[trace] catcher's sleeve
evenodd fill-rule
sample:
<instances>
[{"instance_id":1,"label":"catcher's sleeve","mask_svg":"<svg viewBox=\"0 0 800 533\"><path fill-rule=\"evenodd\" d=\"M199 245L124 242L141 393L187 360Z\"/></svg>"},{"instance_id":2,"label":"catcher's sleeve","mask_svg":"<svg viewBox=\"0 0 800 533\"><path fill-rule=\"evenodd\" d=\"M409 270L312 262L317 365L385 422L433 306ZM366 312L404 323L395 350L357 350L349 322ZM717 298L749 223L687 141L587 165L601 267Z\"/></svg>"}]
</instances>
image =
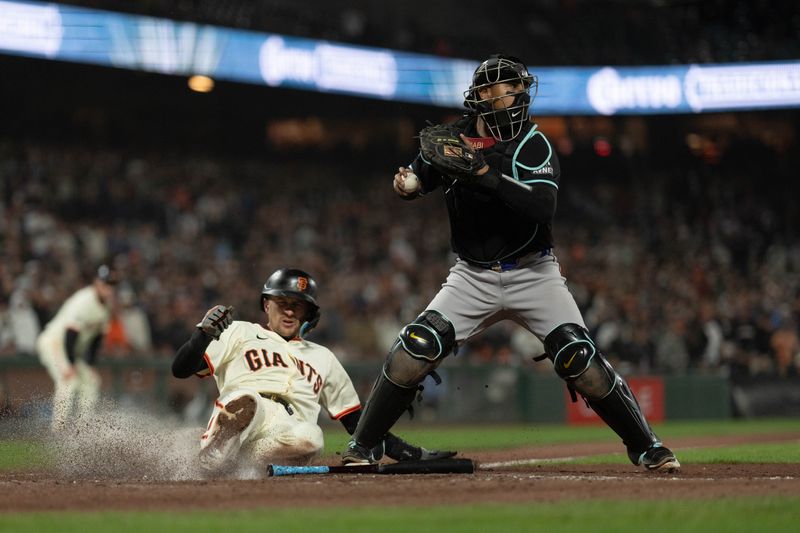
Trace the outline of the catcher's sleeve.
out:
<instances>
[{"instance_id":1,"label":"catcher's sleeve","mask_svg":"<svg viewBox=\"0 0 800 533\"><path fill-rule=\"evenodd\" d=\"M172 373L175 378L188 378L196 373L208 368L207 364L203 356L207 347L213 339L201 330L196 329L189 340L181 346L177 352L172 364Z\"/></svg>"},{"instance_id":2,"label":"catcher's sleeve","mask_svg":"<svg viewBox=\"0 0 800 533\"><path fill-rule=\"evenodd\" d=\"M491 170L474 181L472 186L493 194L517 213L537 223L551 223L556 210L558 186L560 177L560 166L557 156L542 134L525 142L516 162L516 180L513 176L514 172L512 158L494 154L486 158Z\"/></svg>"},{"instance_id":3,"label":"catcher's sleeve","mask_svg":"<svg viewBox=\"0 0 800 533\"><path fill-rule=\"evenodd\" d=\"M496 170L492 169L479 181L477 186L491 191L502 201L517 213L539 223L551 223L555 213L557 200L557 189L548 185L534 184L526 184L502 174Z\"/></svg>"}]
</instances>

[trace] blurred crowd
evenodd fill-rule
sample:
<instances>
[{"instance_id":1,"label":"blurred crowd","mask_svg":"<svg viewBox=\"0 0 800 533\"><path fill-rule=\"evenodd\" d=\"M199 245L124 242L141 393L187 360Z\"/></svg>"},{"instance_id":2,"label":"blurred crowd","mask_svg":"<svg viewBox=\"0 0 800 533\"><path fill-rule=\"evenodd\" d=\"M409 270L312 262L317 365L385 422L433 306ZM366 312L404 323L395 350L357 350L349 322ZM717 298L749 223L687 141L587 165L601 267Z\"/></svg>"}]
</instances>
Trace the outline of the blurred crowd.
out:
<instances>
[{"instance_id":1,"label":"blurred crowd","mask_svg":"<svg viewBox=\"0 0 800 533\"><path fill-rule=\"evenodd\" d=\"M65 0L70 4L269 32L477 60L494 51L519 55L532 65L631 65L749 61L797 58L800 15L793 2L773 2L765 0L616 0L601 2L594 0L550 0L506 2L499 8L476 2L460 3L456 9L450 3L412 1L388 3L377 0L354 2L335 0L299 3L292 0L142 0L135 2L119 0Z\"/></svg>"},{"instance_id":2,"label":"blurred crowd","mask_svg":"<svg viewBox=\"0 0 800 533\"><path fill-rule=\"evenodd\" d=\"M402 202L391 192L391 175L398 164L391 155L380 165L341 156L247 159L205 154L170 155L164 152L121 150L81 145L0 141L0 354L32 354L36 334L70 294L87 283L99 263L110 262L121 274L114 323L103 348L104 356L170 357L211 305L234 304L240 319L259 321L259 288L274 269L292 265L309 271L320 284L321 323L309 338L330 346L343 361L381 361L401 326L419 313L438 289L454 259L449 247L449 228L440 192L415 202ZM758 376L788 376L800 374L800 245L796 208L797 186L786 179L797 166L791 156L750 137L733 138L719 145L713 156L671 146L664 154L615 150L611 157L600 158L588 147L561 139L563 177L554 231L557 257L593 334L608 356L626 373L724 372L736 379ZM542 350L534 337L516 326L503 323L462 348L453 364L523 364Z\"/></svg>"}]
</instances>

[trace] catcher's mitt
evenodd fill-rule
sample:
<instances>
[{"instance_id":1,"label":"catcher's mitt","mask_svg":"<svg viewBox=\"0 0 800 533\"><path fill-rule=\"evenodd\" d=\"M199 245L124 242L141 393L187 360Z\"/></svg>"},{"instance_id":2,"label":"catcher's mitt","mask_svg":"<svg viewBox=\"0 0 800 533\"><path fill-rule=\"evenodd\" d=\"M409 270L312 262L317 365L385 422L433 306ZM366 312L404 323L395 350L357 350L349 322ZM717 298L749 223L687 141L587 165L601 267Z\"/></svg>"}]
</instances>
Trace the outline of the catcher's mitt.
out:
<instances>
[{"instance_id":1,"label":"catcher's mitt","mask_svg":"<svg viewBox=\"0 0 800 533\"><path fill-rule=\"evenodd\" d=\"M461 131L457 127L446 125L431 125L421 130L419 135L421 155L425 161L444 174L452 176L472 176L485 165L482 155L474 150L461 139L460 135Z\"/></svg>"}]
</instances>

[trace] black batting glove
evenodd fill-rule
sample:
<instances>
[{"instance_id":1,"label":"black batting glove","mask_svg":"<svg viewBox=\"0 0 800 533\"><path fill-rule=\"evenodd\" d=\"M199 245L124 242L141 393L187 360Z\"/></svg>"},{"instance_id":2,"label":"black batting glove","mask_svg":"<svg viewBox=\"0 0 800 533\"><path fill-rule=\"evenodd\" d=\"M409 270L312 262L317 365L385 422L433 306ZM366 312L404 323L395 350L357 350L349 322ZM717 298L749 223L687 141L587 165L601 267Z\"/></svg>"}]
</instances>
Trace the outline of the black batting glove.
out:
<instances>
[{"instance_id":1,"label":"black batting glove","mask_svg":"<svg viewBox=\"0 0 800 533\"><path fill-rule=\"evenodd\" d=\"M234 310L233 306L216 305L207 311L206 316L195 326L199 329L212 338L218 340L225 329L232 323Z\"/></svg>"}]
</instances>

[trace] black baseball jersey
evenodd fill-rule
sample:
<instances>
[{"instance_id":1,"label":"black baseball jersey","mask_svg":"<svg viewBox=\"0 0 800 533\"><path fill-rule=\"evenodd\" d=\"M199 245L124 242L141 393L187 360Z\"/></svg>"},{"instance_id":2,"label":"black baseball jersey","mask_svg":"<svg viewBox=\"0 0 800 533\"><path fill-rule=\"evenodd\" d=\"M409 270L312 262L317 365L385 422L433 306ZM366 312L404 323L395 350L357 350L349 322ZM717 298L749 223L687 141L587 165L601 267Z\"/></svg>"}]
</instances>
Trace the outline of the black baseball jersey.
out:
<instances>
[{"instance_id":1,"label":"black baseball jersey","mask_svg":"<svg viewBox=\"0 0 800 533\"><path fill-rule=\"evenodd\" d=\"M511 260L531 252L552 247L551 223L555 212L560 173L558 158L550 143L534 123L527 123L517 137L509 142L498 142L491 138L479 138L475 116L467 116L454 124L475 142L491 169L488 177L479 177L475 182L443 175L418 156L411 166L421 181L421 195L441 187L444 191L451 227L451 243L453 251L466 261L483 266Z\"/></svg>"}]
</instances>

